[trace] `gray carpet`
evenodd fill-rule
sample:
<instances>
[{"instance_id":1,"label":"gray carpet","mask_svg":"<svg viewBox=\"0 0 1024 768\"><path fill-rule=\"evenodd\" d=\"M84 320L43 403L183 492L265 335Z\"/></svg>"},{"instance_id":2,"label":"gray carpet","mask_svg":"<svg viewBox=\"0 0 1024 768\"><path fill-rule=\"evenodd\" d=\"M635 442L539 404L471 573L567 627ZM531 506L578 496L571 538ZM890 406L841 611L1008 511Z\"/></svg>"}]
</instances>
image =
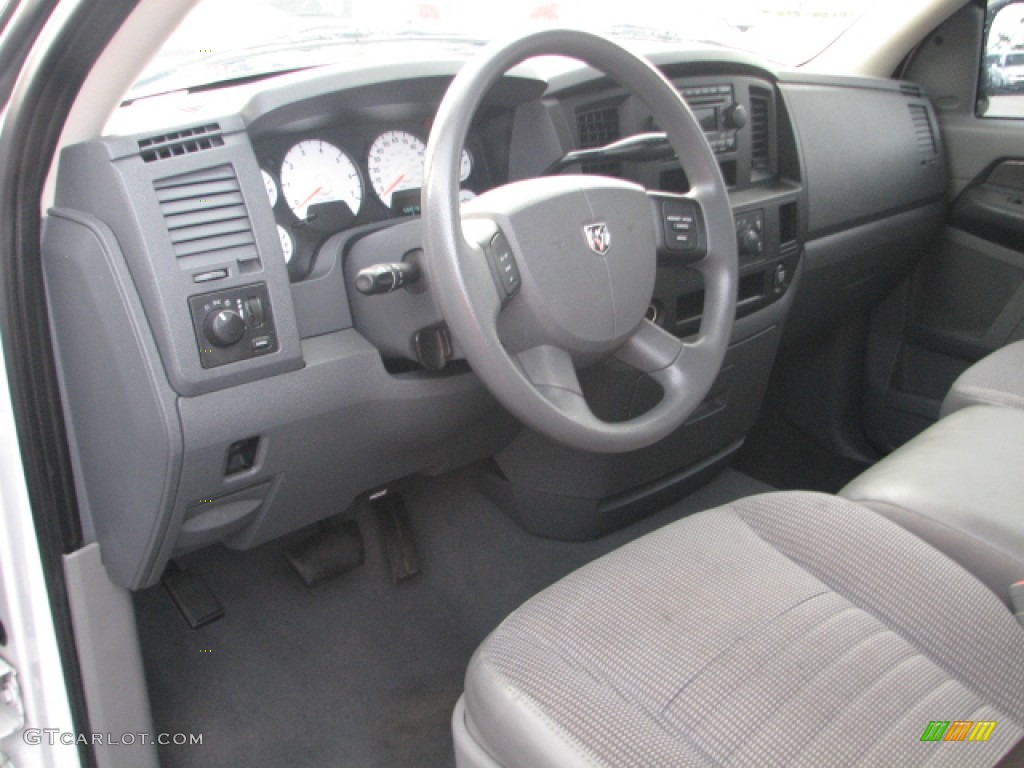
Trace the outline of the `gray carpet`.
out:
<instances>
[{"instance_id":1,"label":"gray carpet","mask_svg":"<svg viewBox=\"0 0 1024 768\"><path fill-rule=\"evenodd\" d=\"M365 507L354 510L366 543L366 565L312 590L305 588L284 559L279 541L242 553L217 547L183 558L181 564L199 572L225 605L226 618L199 630L190 631L160 586L136 595L137 616L157 733L203 733L202 746L160 748L164 767L360 766L425 767L453 765L449 720L470 655L486 634L521 602L570 571L629 540L687 514L771 489L747 476L728 469L708 485L678 503L630 527L594 542L568 544L529 536L479 492L473 470L422 482L405 495L422 561L422 572L416 579L394 586L373 518Z\"/></svg>"}]
</instances>

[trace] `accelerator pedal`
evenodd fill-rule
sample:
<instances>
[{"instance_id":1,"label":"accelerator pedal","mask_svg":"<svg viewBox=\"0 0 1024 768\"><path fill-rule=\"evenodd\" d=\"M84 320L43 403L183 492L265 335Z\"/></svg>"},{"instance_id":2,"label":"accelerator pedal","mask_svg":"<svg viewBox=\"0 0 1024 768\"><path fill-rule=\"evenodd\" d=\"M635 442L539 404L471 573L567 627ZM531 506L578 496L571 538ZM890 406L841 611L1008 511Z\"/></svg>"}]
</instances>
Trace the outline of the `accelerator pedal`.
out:
<instances>
[{"instance_id":1,"label":"accelerator pedal","mask_svg":"<svg viewBox=\"0 0 1024 768\"><path fill-rule=\"evenodd\" d=\"M376 515L395 584L411 579L420 572L420 562L406 506L400 494L383 491L370 497L370 504Z\"/></svg>"},{"instance_id":2,"label":"accelerator pedal","mask_svg":"<svg viewBox=\"0 0 1024 768\"><path fill-rule=\"evenodd\" d=\"M314 534L285 549L285 557L307 587L314 587L362 565L365 557L362 535L357 522L353 520L338 521L326 521L319 524Z\"/></svg>"}]
</instances>

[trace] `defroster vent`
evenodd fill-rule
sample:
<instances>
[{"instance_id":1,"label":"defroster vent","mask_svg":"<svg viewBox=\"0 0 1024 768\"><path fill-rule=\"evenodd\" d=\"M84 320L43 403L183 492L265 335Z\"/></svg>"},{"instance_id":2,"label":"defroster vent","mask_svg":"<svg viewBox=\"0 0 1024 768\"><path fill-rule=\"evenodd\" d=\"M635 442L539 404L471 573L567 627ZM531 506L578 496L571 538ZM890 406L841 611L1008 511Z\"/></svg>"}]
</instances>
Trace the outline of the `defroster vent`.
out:
<instances>
[{"instance_id":1,"label":"defroster vent","mask_svg":"<svg viewBox=\"0 0 1024 768\"><path fill-rule=\"evenodd\" d=\"M157 180L154 185L161 211L165 220L176 257L193 261L202 256L215 254L217 261L235 260L245 262L257 259L258 254L250 220L234 169L229 163L219 166Z\"/></svg>"},{"instance_id":2,"label":"defroster vent","mask_svg":"<svg viewBox=\"0 0 1024 768\"><path fill-rule=\"evenodd\" d=\"M220 127L217 123L205 125L143 139L138 142L140 154L144 162L149 163L210 149L224 145Z\"/></svg>"}]
</instances>

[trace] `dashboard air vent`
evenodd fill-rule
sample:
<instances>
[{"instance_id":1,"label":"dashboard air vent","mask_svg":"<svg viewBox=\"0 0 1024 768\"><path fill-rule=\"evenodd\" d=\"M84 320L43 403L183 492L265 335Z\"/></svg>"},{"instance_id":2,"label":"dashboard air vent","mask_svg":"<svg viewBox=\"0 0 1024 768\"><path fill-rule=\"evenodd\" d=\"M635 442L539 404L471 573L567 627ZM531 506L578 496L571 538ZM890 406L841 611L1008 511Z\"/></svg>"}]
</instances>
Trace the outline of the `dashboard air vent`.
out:
<instances>
[{"instance_id":1,"label":"dashboard air vent","mask_svg":"<svg viewBox=\"0 0 1024 768\"><path fill-rule=\"evenodd\" d=\"M585 149L603 146L620 138L619 115L619 109L613 106L594 109L577 113L578 145L579 149ZM581 164L581 170L585 173L600 174L614 176L620 176L622 172L621 164L617 162L593 162Z\"/></svg>"},{"instance_id":2,"label":"dashboard air vent","mask_svg":"<svg viewBox=\"0 0 1024 768\"><path fill-rule=\"evenodd\" d=\"M620 138L619 119L619 113L617 107L609 107L580 112L577 116L578 138L579 148L584 149L603 146Z\"/></svg>"},{"instance_id":3,"label":"dashboard air vent","mask_svg":"<svg viewBox=\"0 0 1024 768\"><path fill-rule=\"evenodd\" d=\"M901 92L909 96L919 98L923 97L923 91L918 85L910 83L901 83L899 87Z\"/></svg>"},{"instance_id":4,"label":"dashboard air vent","mask_svg":"<svg viewBox=\"0 0 1024 768\"><path fill-rule=\"evenodd\" d=\"M916 143L919 153L927 157L933 157L939 154L932 124L926 107L915 104L908 105L915 133Z\"/></svg>"},{"instance_id":5,"label":"dashboard air vent","mask_svg":"<svg viewBox=\"0 0 1024 768\"><path fill-rule=\"evenodd\" d=\"M750 88L751 117L750 121L751 131L751 163L752 170L762 173L770 173L771 167L771 93L763 88Z\"/></svg>"},{"instance_id":6,"label":"dashboard air vent","mask_svg":"<svg viewBox=\"0 0 1024 768\"><path fill-rule=\"evenodd\" d=\"M158 180L154 184L160 208L167 226L175 254L178 259L216 254L218 260L250 261L259 258L250 220L233 166L224 164L214 167Z\"/></svg>"},{"instance_id":7,"label":"dashboard air vent","mask_svg":"<svg viewBox=\"0 0 1024 768\"><path fill-rule=\"evenodd\" d=\"M224 143L219 125L215 123L147 138L138 142L140 154L144 162L149 163L223 146Z\"/></svg>"}]
</instances>

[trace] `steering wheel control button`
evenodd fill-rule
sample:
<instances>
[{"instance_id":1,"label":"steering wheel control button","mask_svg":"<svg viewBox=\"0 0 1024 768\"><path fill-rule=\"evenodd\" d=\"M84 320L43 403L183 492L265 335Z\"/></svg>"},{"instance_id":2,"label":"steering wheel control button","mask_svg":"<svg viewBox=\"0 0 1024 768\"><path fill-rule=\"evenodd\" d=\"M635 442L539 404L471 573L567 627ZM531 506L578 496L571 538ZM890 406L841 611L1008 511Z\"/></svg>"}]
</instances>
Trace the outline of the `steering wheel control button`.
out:
<instances>
[{"instance_id":1,"label":"steering wheel control button","mask_svg":"<svg viewBox=\"0 0 1024 768\"><path fill-rule=\"evenodd\" d=\"M499 232L491 240L486 250L496 277L506 297L511 297L519 290L521 279L518 267L510 245L504 234Z\"/></svg>"},{"instance_id":2,"label":"steering wheel control button","mask_svg":"<svg viewBox=\"0 0 1024 768\"><path fill-rule=\"evenodd\" d=\"M688 200L665 200L661 202L662 222L666 249L672 252L695 252L700 246L700 227L698 207L695 202Z\"/></svg>"},{"instance_id":3,"label":"steering wheel control button","mask_svg":"<svg viewBox=\"0 0 1024 768\"><path fill-rule=\"evenodd\" d=\"M202 368L212 368L277 351L278 347L267 287L264 282L190 297L189 303Z\"/></svg>"}]
</instances>

